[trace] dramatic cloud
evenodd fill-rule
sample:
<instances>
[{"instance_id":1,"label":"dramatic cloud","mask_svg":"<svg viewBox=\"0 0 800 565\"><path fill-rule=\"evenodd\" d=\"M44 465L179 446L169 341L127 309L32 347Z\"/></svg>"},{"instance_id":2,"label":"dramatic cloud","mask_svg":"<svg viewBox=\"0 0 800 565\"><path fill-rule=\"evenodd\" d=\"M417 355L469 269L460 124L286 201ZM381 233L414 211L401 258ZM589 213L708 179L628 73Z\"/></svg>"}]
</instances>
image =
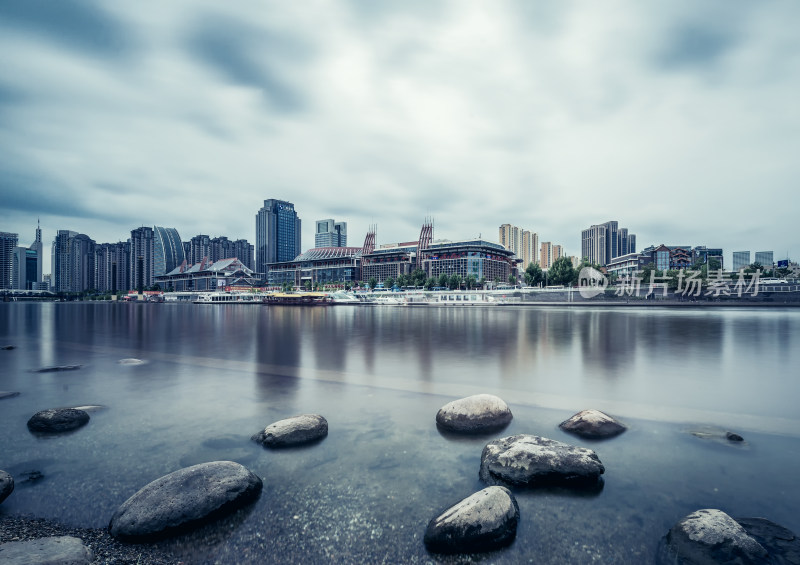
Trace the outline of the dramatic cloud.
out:
<instances>
[{"instance_id":1,"label":"dramatic cloud","mask_svg":"<svg viewBox=\"0 0 800 565\"><path fill-rule=\"evenodd\" d=\"M569 254L580 254L580 230L614 218L638 235L638 244L704 244L732 250L775 250L776 256L800 256L793 223L798 212L796 147L800 146L800 38L795 29L800 7L793 2L674 2L658 7L627 1L606 3L470 2L230 2L111 3L80 1L5 0L0 9L0 230L20 233L21 244L30 241L39 216L48 243L59 229L80 230L100 242L124 240L137 225L175 226L185 239L201 233L254 240L254 216L265 198L292 200L304 222L303 247L313 246L313 221L329 217L348 222L350 245L360 245L369 224L378 224L378 243L416 239L424 216L435 218L436 238L496 237L498 225L508 222L539 232L540 239L563 244Z\"/></svg>"}]
</instances>

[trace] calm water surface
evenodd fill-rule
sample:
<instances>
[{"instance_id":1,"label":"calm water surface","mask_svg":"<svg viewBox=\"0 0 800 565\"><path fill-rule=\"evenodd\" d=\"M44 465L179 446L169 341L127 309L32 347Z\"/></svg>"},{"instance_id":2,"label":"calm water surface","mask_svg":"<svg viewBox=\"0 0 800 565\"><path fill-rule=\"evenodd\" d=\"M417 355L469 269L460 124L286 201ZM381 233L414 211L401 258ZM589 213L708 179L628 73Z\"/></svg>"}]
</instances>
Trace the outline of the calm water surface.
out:
<instances>
[{"instance_id":1,"label":"calm water surface","mask_svg":"<svg viewBox=\"0 0 800 565\"><path fill-rule=\"evenodd\" d=\"M734 516L764 516L799 533L800 413L796 407L800 392L800 311L773 309L634 309L330 307L306 308L225 305L0 303L0 344L15 344L17 349L0 352L0 390L21 391L18 397L0 400L0 467L16 476L16 491L0 507L0 515L35 515L81 526L104 527L119 504L148 482L186 465L221 459L240 461L264 479L265 491L254 505L215 525L163 544L189 563L456 562L426 553L421 539L430 518L483 486L477 478L481 449L490 438L530 432L596 449L606 468L604 489L592 495L554 489L515 491L522 513L517 539L508 549L472 558L486 563L650 563L659 539L678 519L698 508L720 508ZM481 392L498 394L510 404L515 420L499 435L465 439L444 436L435 429L435 412L450 399ZM275 420L311 411L327 417L331 433L322 443L306 448L267 452L248 437ZM88 404L104 406L82 430L54 438L37 438L27 431L26 419L40 409ZM630 431L607 442L588 442L561 433L557 424L577 411L592 406L624 419ZM745 446L702 440L686 432L701 425L734 430L746 438ZM80 371L35 374L33 368L81 363ZM147 361L143 366L122 366L118 360L132 357ZM43 473L40 480L25 480L31 470Z\"/></svg>"}]
</instances>

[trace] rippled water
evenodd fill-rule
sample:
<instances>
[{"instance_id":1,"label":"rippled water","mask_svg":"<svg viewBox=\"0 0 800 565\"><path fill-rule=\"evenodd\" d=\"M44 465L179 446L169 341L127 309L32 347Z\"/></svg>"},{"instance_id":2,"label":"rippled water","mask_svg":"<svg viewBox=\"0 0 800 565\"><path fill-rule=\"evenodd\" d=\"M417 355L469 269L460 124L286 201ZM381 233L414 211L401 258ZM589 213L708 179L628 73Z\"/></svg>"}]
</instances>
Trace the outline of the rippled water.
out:
<instances>
[{"instance_id":1,"label":"rippled water","mask_svg":"<svg viewBox=\"0 0 800 565\"><path fill-rule=\"evenodd\" d=\"M0 304L0 343L18 346L0 353L0 390L21 391L20 396L0 400L0 467L15 475L16 491L0 507L0 515L32 514L82 526L105 526L118 505L146 483L183 466L218 459L238 460L264 479L265 489L257 503L216 525L164 544L188 562L259 563L454 561L428 554L421 541L427 522L445 508L482 487L477 475L481 449L490 438L530 432L596 449L606 468L604 489L592 495L559 490L516 490L522 516L516 541L508 549L473 558L491 563L651 563L659 537L680 518L699 507L721 508L733 516L764 516L800 533L796 480L800 467L799 419L800 311L773 309L635 309L338 307L318 308L166 304ZM451 399L480 392L497 393L510 404L515 418L504 432L481 438L454 438L438 433L434 420L436 410ZM331 430L324 442L305 448L269 452L249 440L250 435L277 419L311 411L325 415ZM44 407L101 405L87 426L68 435L42 439L27 432L26 420ZM606 442L587 442L564 434L556 426L574 412L591 407L607 411L629 424L629 432ZM701 425L733 430L745 437L745 446L700 439L686 432ZM40 366L82 364L75 372L34 373ZM142 358L143 365L119 365L123 358Z\"/></svg>"}]
</instances>

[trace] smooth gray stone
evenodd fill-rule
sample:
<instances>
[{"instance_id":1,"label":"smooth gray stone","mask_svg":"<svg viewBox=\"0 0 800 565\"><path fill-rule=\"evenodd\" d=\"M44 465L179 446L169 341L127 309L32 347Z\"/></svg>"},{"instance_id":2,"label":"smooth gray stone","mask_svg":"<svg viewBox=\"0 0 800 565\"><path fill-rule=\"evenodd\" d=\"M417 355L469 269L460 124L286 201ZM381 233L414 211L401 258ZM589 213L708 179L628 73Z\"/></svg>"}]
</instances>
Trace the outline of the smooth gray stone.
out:
<instances>
[{"instance_id":1,"label":"smooth gray stone","mask_svg":"<svg viewBox=\"0 0 800 565\"><path fill-rule=\"evenodd\" d=\"M16 348L16 346L12 345L2 345L4 346L0 346L0 350L12 350Z\"/></svg>"},{"instance_id":2,"label":"smooth gray stone","mask_svg":"<svg viewBox=\"0 0 800 565\"><path fill-rule=\"evenodd\" d=\"M42 373L50 372L69 371L81 369L82 365L65 365L63 366L57 366L43 367L36 370L33 372Z\"/></svg>"},{"instance_id":3,"label":"smooth gray stone","mask_svg":"<svg viewBox=\"0 0 800 565\"><path fill-rule=\"evenodd\" d=\"M89 414L85 411L72 408L62 408L58 409L49 409L38 412L31 417L27 423L29 430L36 432L48 432L55 433L73 430L78 428L89 422L90 418Z\"/></svg>"},{"instance_id":4,"label":"smooth gray stone","mask_svg":"<svg viewBox=\"0 0 800 565\"><path fill-rule=\"evenodd\" d=\"M16 391L0 391L0 399L15 397L20 395L20 392Z\"/></svg>"},{"instance_id":5,"label":"smooth gray stone","mask_svg":"<svg viewBox=\"0 0 800 565\"><path fill-rule=\"evenodd\" d=\"M528 486L558 485L573 486L581 486L597 484L605 469L594 450L571 445L535 435L520 434L492 441L485 446L481 455L480 478L490 484L504 484Z\"/></svg>"},{"instance_id":6,"label":"smooth gray stone","mask_svg":"<svg viewBox=\"0 0 800 565\"><path fill-rule=\"evenodd\" d=\"M145 364L146 362L140 359L134 358L125 358L118 360L118 364L122 365L131 366L136 366Z\"/></svg>"},{"instance_id":7,"label":"smooth gray stone","mask_svg":"<svg viewBox=\"0 0 800 565\"><path fill-rule=\"evenodd\" d=\"M508 489L498 486L490 486L464 499L435 518L428 524L424 537L424 542L430 551L440 553L469 553L493 550L510 544L515 539L519 516L519 507L514 497Z\"/></svg>"},{"instance_id":8,"label":"smooth gray stone","mask_svg":"<svg viewBox=\"0 0 800 565\"><path fill-rule=\"evenodd\" d=\"M774 565L800 565L800 539L791 531L779 525L764 518L734 518L744 528L747 533L766 549L770 556L770 562Z\"/></svg>"},{"instance_id":9,"label":"smooth gray stone","mask_svg":"<svg viewBox=\"0 0 800 565\"><path fill-rule=\"evenodd\" d=\"M69 536L56 536L24 541L13 541L0 545L0 563L7 565L87 565L92 561L93 555L90 549L86 547L80 539Z\"/></svg>"},{"instance_id":10,"label":"smooth gray stone","mask_svg":"<svg viewBox=\"0 0 800 565\"><path fill-rule=\"evenodd\" d=\"M596 439L611 437L618 435L627 430L626 426L610 416L600 411L593 409L588 409L577 413L560 424L559 427L563 430L585 438Z\"/></svg>"},{"instance_id":11,"label":"smooth gray stone","mask_svg":"<svg viewBox=\"0 0 800 565\"><path fill-rule=\"evenodd\" d=\"M175 471L146 485L122 504L110 520L109 529L111 535L123 541L140 542L154 540L187 531L235 510L256 499L262 490L262 480L242 465L229 461L216 461L196 465Z\"/></svg>"},{"instance_id":12,"label":"smooth gray stone","mask_svg":"<svg viewBox=\"0 0 800 565\"><path fill-rule=\"evenodd\" d=\"M282 447L302 444L326 437L328 433L328 424L325 418L317 414L304 414L275 422L251 437L251 439L267 447Z\"/></svg>"},{"instance_id":13,"label":"smooth gray stone","mask_svg":"<svg viewBox=\"0 0 800 565\"><path fill-rule=\"evenodd\" d=\"M14 488L14 481L12 475L11 475L5 471L0 470L0 504L13 492Z\"/></svg>"},{"instance_id":14,"label":"smooth gray stone","mask_svg":"<svg viewBox=\"0 0 800 565\"><path fill-rule=\"evenodd\" d=\"M514 418L507 404L497 396L486 394L478 394L453 401L445 405L437 412L436 421L439 426L449 431L468 433L478 433L500 429L508 424Z\"/></svg>"},{"instance_id":15,"label":"smooth gray stone","mask_svg":"<svg viewBox=\"0 0 800 565\"><path fill-rule=\"evenodd\" d=\"M685 517L669 530L665 538L666 544L666 554L660 555L661 563L669 562L681 565L714 565L720 563L755 564L766 564L771 562L767 550L760 544L736 521L723 511L715 509L703 509L694 512Z\"/></svg>"}]
</instances>

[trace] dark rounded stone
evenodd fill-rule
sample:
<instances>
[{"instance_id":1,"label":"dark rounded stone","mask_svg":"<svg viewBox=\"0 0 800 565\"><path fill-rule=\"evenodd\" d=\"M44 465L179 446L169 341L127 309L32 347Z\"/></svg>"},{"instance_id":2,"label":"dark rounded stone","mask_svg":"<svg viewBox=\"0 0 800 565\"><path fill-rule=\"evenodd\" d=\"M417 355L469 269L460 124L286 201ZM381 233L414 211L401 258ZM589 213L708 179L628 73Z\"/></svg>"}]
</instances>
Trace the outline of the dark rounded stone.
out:
<instances>
[{"instance_id":1,"label":"dark rounded stone","mask_svg":"<svg viewBox=\"0 0 800 565\"><path fill-rule=\"evenodd\" d=\"M440 553L470 553L494 550L509 544L515 539L519 517L519 509L516 500L508 489L498 486L490 486L468 497L445 511L428 524L424 537L424 543L430 551Z\"/></svg>"},{"instance_id":2,"label":"dark rounded stone","mask_svg":"<svg viewBox=\"0 0 800 565\"><path fill-rule=\"evenodd\" d=\"M325 418L317 414L305 414L274 422L250 438L266 447L284 447L298 445L321 439L328 435L328 424Z\"/></svg>"},{"instance_id":3,"label":"dark rounded stone","mask_svg":"<svg viewBox=\"0 0 800 565\"><path fill-rule=\"evenodd\" d=\"M533 435L521 434L491 441L484 448L481 456L480 479L490 484L504 484L526 486L558 485L588 487L599 484L600 478L605 469L596 453L592 450Z\"/></svg>"},{"instance_id":4,"label":"dark rounded stone","mask_svg":"<svg viewBox=\"0 0 800 565\"><path fill-rule=\"evenodd\" d=\"M13 492L14 488L14 481L12 475L4 471L0 470L0 504Z\"/></svg>"},{"instance_id":5,"label":"dark rounded stone","mask_svg":"<svg viewBox=\"0 0 800 565\"><path fill-rule=\"evenodd\" d=\"M612 437L620 434L626 430L626 426L610 416L600 411L592 409L588 409L577 413L560 424L559 427L565 431L572 433L585 438L594 439L598 439Z\"/></svg>"},{"instance_id":6,"label":"dark rounded stone","mask_svg":"<svg viewBox=\"0 0 800 565\"><path fill-rule=\"evenodd\" d=\"M743 437L741 435L731 432L726 432L726 437L729 441L740 442L744 441Z\"/></svg>"},{"instance_id":7,"label":"dark rounded stone","mask_svg":"<svg viewBox=\"0 0 800 565\"><path fill-rule=\"evenodd\" d=\"M110 520L109 529L111 535L123 541L140 542L155 540L187 531L231 512L256 499L261 492L263 484L261 479L242 465L229 461L217 461L192 466L175 471L146 485L122 504Z\"/></svg>"},{"instance_id":8,"label":"dark rounded stone","mask_svg":"<svg viewBox=\"0 0 800 565\"><path fill-rule=\"evenodd\" d=\"M27 423L29 430L36 432L55 433L73 430L81 427L90 421L90 415L85 411L72 408L63 408L61 409L49 409L38 412L31 417Z\"/></svg>"},{"instance_id":9,"label":"dark rounded stone","mask_svg":"<svg viewBox=\"0 0 800 565\"><path fill-rule=\"evenodd\" d=\"M513 416L507 404L497 396L486 394L478 394L453 401L445 405L437 412L436 419L437 425L448 431L467 433L482 433L501 429L510 423Z\"/></svg>"}]
</instances>

